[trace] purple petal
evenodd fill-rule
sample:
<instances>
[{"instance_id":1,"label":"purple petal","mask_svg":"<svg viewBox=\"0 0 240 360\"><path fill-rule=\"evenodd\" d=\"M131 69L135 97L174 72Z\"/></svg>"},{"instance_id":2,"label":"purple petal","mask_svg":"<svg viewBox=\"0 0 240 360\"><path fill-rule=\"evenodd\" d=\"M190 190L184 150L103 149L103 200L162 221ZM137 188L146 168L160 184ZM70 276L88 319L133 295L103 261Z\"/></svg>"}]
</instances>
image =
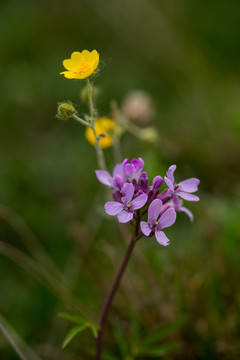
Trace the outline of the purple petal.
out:
<instances>
[{"instance_id":1,"label":"purple petal","mask_svg":"<svg viewBox=\"0 0 240 360\"><path fill-rule=\"evenodd\" d=\"M131 162L131 164L133 164L135 168L136 173L137 172L139 172L143 169L144 165L144 162L142 158L137 158L139 159L133 159Z\"/></svg>"},{"instance_id":2,"label":"purple petal","mask_svg":"<svg viewBox=\"0 0 240 360\"><path fill-rule=\"evenodd\" d=\"M193 202L199 201L199 197L195 195L187 193L180 191L176 193L178 194L177 195L181 197L185 200L190 201L195 201Z\"/></svg>"},{"instance_id":3,"label":"purple petal","mask_svg":"<svg viewBox=\"0 0 240 360\"><path fill-rule=\"evenodd\" d=\"M134 165L130 164L126 164L124 167L124 169L128 175L132 175L135 171L135 169Z\"/></svg>"},{"instance_id":4,"label":"purple petal","mask_svg":"<svg viewBox=\"0 0 240 360\"><path fill-rule=\"evenodd\" d=\"M159 189L159 188L162 184L163 182L163 178L161 176L157 176L153 179L152 186L152 190L156 190Z\"/></svg>"},{"instance_id":5,"label":"purple petal","mask_svg":"<svg viewBox=\"0 0 240 360\"><path fill-rule=\"evenodd\" d=\"M142 194L137 197L130 203L131 205L131 210L136 210L141 208L146 204L148 197L148 195L144 193Z\"/></svg>"},{"instance_id":6,"label":"purple petal","mask_svg":"<svg viewBox=\"0 0 240 360\"><path fill-rule=\"evenodd\" d=\"M160 245L165 246L169 245L170 241L169 240L163 231L157 230L155 233L156 239Z\"/></svg>"},{"instance_id":7,"label":"purple petal","mask_svg":"<svg viewBox=\"0 0 240 360\"><path fill-rule=\"evenodd\" d=\"M122 164L118 164L114 167L113 172L113 177L120 176L122 179L123 175L123 171Z\"/></svg>"},{"instance_id":8,"label":"purple petal","mask_svg":"<svg viewBox=\"0 0 240 360\"><path fill-rule=\"evenodd\" d=\"M122 202L122 198L121 200L122 194L121 196L120 190L114 190L112 193L113 199L117 202L123 203Z\"/></svg>"},{"instance_id":9,"label":"purple petal","mask_svg":"<svg viewBox=\"0 0 240 360\"><path fill-rule=\"evenodd\" d=\"M177 195L173 195L172 199L174 207L176 211L180 211L179 210L182 204L182 200L179 199Z\"/></svg>"},{"instance_id":10,"label":"purple petal","mask_svg":"<svg viewBox=\"0 0 240 360\"><path fill-rule=\"evenodd\" d=\"M174 184L172 180L165 176L164 179L166 184L169 188L170 190L174 191Z\"/></svg>"},{"instance_id":11,"label":"purple petal","mask_svg":"<svg viewBox=\"0 0 240 360\"><path fill-rule=\"evenodd\" d=\"M161 217L166 210L170 208L175 208L170 204L172 203L168 202L164 204L163 205L161 209L159 217Z\"/></svg>"},{"instance_id":12,"label":"purple petal","mask_svg":"<svg viewBox=\"0 0 240 360\"><path fill-rule=\"evenodd\" d=\"M146 172L144 172L146 171L142 172L139 178L139 180L147 181L148 180L148 176Z\"/></svg>"},{"instance_id":13,"label":"purple petal","mask_svg":"<svg viewBox=\"0 0 240 360\"><path fill-rule=\"evenodd\" d=\"M160 199L157 199L153 200L148 209L148 223L153 225L159 216L161 209L162 205L162 201Z\"/></svg>"},{"instance_id":14,"label":"purple petal","mask_svg":"<svg viewBox=\"0 0 240 360\"><path fill-rule=\"evenodd\" d=\"M123 209L123 204L119 202L111 201L109 202L107 202L104 206L105 210L107 214L113 216L119 214Z\"/></svg>"},{"instance_id":15,"label":"purple petal","mask_svg":"<svg viewBox=\"0 0 240 360\"><path fill-rule=\"evenodd\" d=\"M134 193L134 187L132 183L125 183L123 186L122 190L122 194L125 196L122 197L122 201L125 203L127 203L131 201Z\"/></svg>"},{"instance_id":16,"label":"purple petal","mask_svg":"<svg viewBox=\"0 0 240 360\"><path fill-rule=\"evenodd\" d=\"M113 180L112 182L114 190L115 189L122 189L123 184L124 184L123 180L120 176L116 175Z\"/></svg>"},{"instance_id":17,"label":"purple petal","mask_svg":"<svg viewBox=\"0 0 240 360\"><path fill-rule=\"evenodd\" d=\"M142 172L139 178L138 183L139 187L145 192L147 193L148 191L148 176L146 172L144 172L146 171Z\"/></svg>"},{"instance_id":18,"label":"purple petal","mask_svg":"<svg viewBox=\"0 0 240 360\"><path fill-rule=\"evenodd\" d=\"M191 193L196 191L198 190L198 186L200 182L200 180L196 178L192 178L188 179L179 183L178 185L180 185L180 189L185 192Z\"/></svg>"},{"instance_id":19,"label":"purple petal","mask_svg":"<svg viewBox=\"0 0 240 360\"><path fill-rule=\"evenodd\" d=\"M174 175L173 175L176 169L176 165L171 165L173 166L170 166L167 172L167 176L174 184L175 179L174 181Z\"/></svg>"},{"instance_id":20,"label":"purple petal","mask_svg":"<svg viewBox=\"0 0 240 360\"><path fill-rule=\"evenodd\" d=\"M194 218L194 217L191 211L185 207L180 207L179 210L181 212L183 212L187 214L191 222L193 222Z\"/></svg>"},{"instance_id":21,"label":"purple petal","mask_svg":"<svg viewBox=\"0 0 240 360\"><path fill-rule=\"evenodd\" d=\"M120 223L126 223L132 220L133 218L133 212L124 210L118 214L118 219Z\"/></svg>"},{"instance_id":22,"label":"purple petal","mask_svg":"<svg viewBox=\"0 0 240 360\"><path fill-rule=\"evenodd\" d=\"M163 203L169 200L172 196L172 191L170 189L166 189L164 190L158 195L157 196L158 199L162 200Z\"/></svg>"},{"instance_id":23,"label":"purple petal","mask_svg":"<svg viewBox=\"0 0 240 360\"><path fill-rule=\"evenodd\" d=\"M96 175L98 180L103 184L108 186L112 186L111 185L112 178L108 171L104 170L96 170L95 173Z\"/></svg>"},{"instance_id":24,"label":"purple petal","mask_svg":"<svg viewBox=\"0 0 240 360\"><path fill-rule=\"evenodd\" d=\"M176 213L174 209L173 208L169 208L162 214L159 220L158 229L162 229L171 226L175 222L176 218Z\"/></svg>"},{"instance_id":25,"label":"purple petal","mask_svg":"<svg viewBox=\"0 0 240 360\"><path fill-rule=\"evenodd\" d=\"M145 236L149 236L152 230L147 222L143 221L140 222L140 227L142 232Z\"/></svg>"}]
</instances>

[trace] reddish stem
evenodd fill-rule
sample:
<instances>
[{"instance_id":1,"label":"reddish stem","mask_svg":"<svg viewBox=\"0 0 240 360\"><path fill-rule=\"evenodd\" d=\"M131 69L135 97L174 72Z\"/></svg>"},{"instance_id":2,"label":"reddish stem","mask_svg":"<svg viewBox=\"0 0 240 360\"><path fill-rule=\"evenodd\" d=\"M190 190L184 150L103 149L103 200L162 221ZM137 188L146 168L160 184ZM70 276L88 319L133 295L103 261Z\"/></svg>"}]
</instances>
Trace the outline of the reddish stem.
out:
<instances>
[{"instance_id":1,"label":"reddish stem","mask_svg":"<svg viewBox=\"0 0 240 360\"><path fill-rule=\"evenodd\" d=\"M107 297L100 317L99 324L100 327L96 341L96 360L102 360L102 338L104 327L110 307L115 295L118 288L120 282L125 270L131 255L135 244L137 241L142 235L143 234L138 234L139 230L139 224L140 222L139 213L138 216L135 229L135 234L132 238L129 244L116 277L109 292Z\"/></svg>"}]
</instances>

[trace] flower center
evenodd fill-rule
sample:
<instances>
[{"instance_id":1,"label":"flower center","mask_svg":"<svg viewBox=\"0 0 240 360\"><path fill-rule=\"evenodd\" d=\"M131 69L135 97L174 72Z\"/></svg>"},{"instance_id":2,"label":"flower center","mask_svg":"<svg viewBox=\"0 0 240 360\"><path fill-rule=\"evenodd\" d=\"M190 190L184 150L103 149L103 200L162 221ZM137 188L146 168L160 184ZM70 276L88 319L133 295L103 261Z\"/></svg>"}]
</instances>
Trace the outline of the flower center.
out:
<instances>
[{"instance_id":1,"label":"flower center","mask_svg":"<svg viewBox=\"0 0 240 360\"><path fill-rule=\"evenodd\" d=\"M86 62L82 62L79 67L77 71L77 74L80 75L84 74L92 68L90 67L92 67L90 63Z\"/></svg>"},{"instance_id":2,"label":"flower center","mask_svg":"<svg viewBox=\"0 0 240 360\"><path fill-rule=\"evenodd\" d=\"M128 211L132 208L131 207L129 200L125 205L124 209Z\"/></svg>"}]
</instances>

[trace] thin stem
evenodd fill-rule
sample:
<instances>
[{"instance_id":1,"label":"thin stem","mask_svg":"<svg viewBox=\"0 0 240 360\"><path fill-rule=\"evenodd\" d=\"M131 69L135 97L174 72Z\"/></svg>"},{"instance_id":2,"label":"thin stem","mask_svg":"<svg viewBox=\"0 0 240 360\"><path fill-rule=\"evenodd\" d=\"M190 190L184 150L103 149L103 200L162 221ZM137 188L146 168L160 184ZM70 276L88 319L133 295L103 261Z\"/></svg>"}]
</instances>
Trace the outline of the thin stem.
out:
<instances>
[{"instance_id":1,"label":"thin stem","mask_svg":"<svg viewBox=\"0 0 240 360\"><path fill-rule=\"evenodd\" d=\"M21 360L27 360L27 359L23 353L13 339L9 334L6 329L5 329L1 323L0 324L0 331L1 331L3 335L7 340L15 351L17 355L18 355Z\"/></svg>"},{"instance_id":2,"label":"thin stem","mask_svg":"<svg viewBox=\"0 0 240 360\"><path fill-rule=\"evenodd\" d=\"M90 124L86 121L82 119L75 114L71 116L73 117L72 118L79 122L85 126L91 127L91 124Z\"/></svg>"},{"instance_id":3,"label":"thin stem","mask_svg":"<svg viewBox=\"0 0 240 360\"><path fill-rule=\"evenodd\" d=\"M92 120L92 122L94 122L96 117L96 111L94 105L92 93L92 85L88 77L87 80L88 94L88 98L90 113Z\"/></svg>"},{"instance_id":4,"label":"thin stem","mask_svg":"<svg viewBox=\"0 0 240 360\"><path fill-rule=\"evenodd\" d=\"M135 232L135 233L130 242L127 249L115 279L109 292L104 305L100 318L99 322L100 330L98 331L98 335L96 341L96 360L102 360L102 338L104 327L110 307L115 295L120 283L122 277L126 268L132 253L135 245L138 239L142 238L142 234L139 234L139 215L136 223Z\"/></svg>"},{"instance_id":5,"label":"thin stem","mask_svg":"<svg viewBox=\"0 0 240 360\"><path fill-rule=\"evenodd\" d=\"M95 146L98 162L98 166L99 164L100 169L105 170L106 170L106 167L104 155L102 148L100 146L99 142L99 138L96 132L95 125L93 121L92 125L92 129L93 129L96 140L96 144Z\"/></svg>"},{"instance_id":6,"label":"thin stem","mask_svg":"<svg viewBox=\"0 0 240 360\"><path fill-rule=\"evenodd\" d=\"M88 96L88 100L90 113L91 119L91 124L89 124L91 127L94 133L96 141L95 149L97 154L98 164L101 170L106 170L106 167L105 160L102 148L100 147L99 140L100 140L98 134L97 136L95 125L96 116L96 111L94 105L92 93L92 85L89 79L90 78L87 78Z\"/></svg>"}]
</instances>

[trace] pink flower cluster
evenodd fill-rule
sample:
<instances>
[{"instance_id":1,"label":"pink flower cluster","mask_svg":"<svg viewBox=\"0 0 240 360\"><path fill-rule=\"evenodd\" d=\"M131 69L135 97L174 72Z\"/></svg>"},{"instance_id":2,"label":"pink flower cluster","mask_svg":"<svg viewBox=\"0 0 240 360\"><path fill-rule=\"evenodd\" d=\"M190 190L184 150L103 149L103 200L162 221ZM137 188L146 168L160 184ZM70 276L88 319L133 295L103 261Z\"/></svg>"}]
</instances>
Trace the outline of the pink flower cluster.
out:
<instances>
[{"instance_id":1,"label":"pink flower cluster","mask_svg":"<svg viewBox=\"0 0 240 360\"><path fill-rule=\"evenodd\" d=\"M173 225L176 219L176 212L185 212L193 222L193 214L187 208L182 205L182 199L189 201L199 201L199 197L192 194L198 190L198 186L200 181L196 178L190 178L179 183L175 183L174 174L177 165L170 166L164 179L167 188L160 192L160 189L163 183L163 178L159 175L154 178L150 186L148 182L148 176L146 172L142 171L144 166L144 161L140 158L131 160L125 159L122 163L115 165L112 176L108 171L102 170L96 170L96 175L99 181L111 188L114 201L110 201L105 204L105 210L107 214L113 216L117 215L119 222L126 223L137 217L137 210L143 209L142 215L148 211L148 217L147 221L140 221L140 227L141 231L146 237L155 235L156 239L161 245L165 246L169 244L169 240L162 229Z\"/></svg>"}]
</instances>

